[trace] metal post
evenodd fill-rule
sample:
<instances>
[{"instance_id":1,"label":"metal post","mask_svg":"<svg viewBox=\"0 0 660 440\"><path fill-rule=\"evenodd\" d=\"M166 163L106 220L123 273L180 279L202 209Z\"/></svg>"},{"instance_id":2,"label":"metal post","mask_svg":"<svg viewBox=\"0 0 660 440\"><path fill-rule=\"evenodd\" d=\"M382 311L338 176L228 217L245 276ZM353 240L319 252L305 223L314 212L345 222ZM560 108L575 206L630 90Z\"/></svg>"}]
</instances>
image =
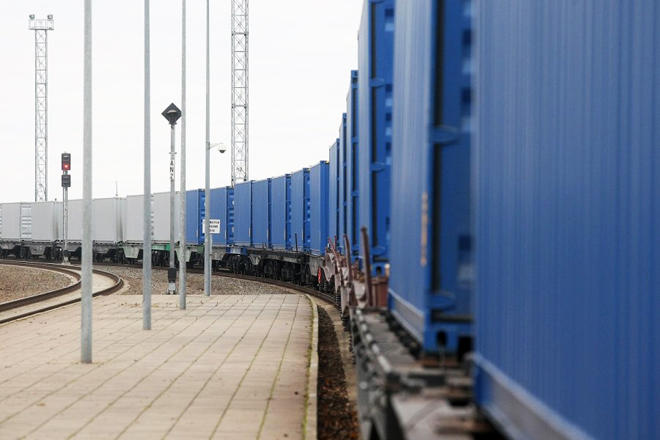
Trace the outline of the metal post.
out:
<instances>
[{"instance_id":1,"label":"metal post","mask_svg":"<svg viewBox=\"0 0 660 440\"><path fill-rule=\"evenodd\" d=\"M182 112L181 125L181 132L180 197L180 241L179 262L180 266L179 271L179 285L179 307L182 311L186 309L186 116L186 18L186 0L182 0L182 93L181 108Z\"/></svg>"},{"instance_id":2,"label":"metal post","mask_svg":"<svg viewBox=\"0 0 660 440\"><path fill-rule=\"evenodd\" d=\"M175 179L175 128L176 122L181 116L181 111L172 103L161 113L169 123L171 128L170 170L170 247L169 258L168 285L167 294L176 294L176 280L175 257Z\"/></svg>"},{"instance_id":3,"label":"metal post","mask_svg":"<svg viewBox=\"0 0 660 440\"><path fill-rule=\"evenodd\" d=\"M210 208L210 62L209 39L210 28L209 21L210 9L209 4L209 0L206 3L206 125L205 148L205 214L204 223L205 227L204 266L204 292L206 296L210 296L211 292L211 243L209 230Z\"/></svg>"},{"instance_id":4,"label":"metal post","mask_svg":"<svg viewBox=\"0 0 660 440\"><path fill-rule=\"evenodd\" d=\"M92 363L92 236L91 232L92 216L92 79L92 33L91 10L91 0L85 0L84 21L84 115L83 138L84 142L83 173L83 229L82 252L82 284L81 307L81 363Z\"/></svg>"},{"instance_id":5,"label":"metal post","mask_svg":"<svg viewBox=\"0 0 660 440\"><path fill-rule=\"evenodd\" d=\"M171 125L171 137L170 160L170 234L170 242L169 265L170 269L175 267L175 153L175 125ZM173 294L175 292L168 292Z\"/></svg>"},{"instance_id":6,"label":"metal post","mask_svg":"<svg viewBox=\"0 0 660 440\"><path fill-rule=\"evenodd\" d=\"M143 330L151 330L151 281L152 277L151 258L151 193L150 170L150 143L151 139L150 130L150 23L149 0L145 0L144 3L144 206L143 210L144 214L143 239Z\"/></svg>"},{"instance_id":7,"label":"metal post","mask_svg":"<svg viewBox=\"0 0 660 440\"><path fill-rule=\"evenodd\" d=\"M64 242L63 261L65 264L69 264L68 251L68 192L68 188L66 187L62 189L64 193L63 196L63 234Z\"/></svg>"}]
</instances>

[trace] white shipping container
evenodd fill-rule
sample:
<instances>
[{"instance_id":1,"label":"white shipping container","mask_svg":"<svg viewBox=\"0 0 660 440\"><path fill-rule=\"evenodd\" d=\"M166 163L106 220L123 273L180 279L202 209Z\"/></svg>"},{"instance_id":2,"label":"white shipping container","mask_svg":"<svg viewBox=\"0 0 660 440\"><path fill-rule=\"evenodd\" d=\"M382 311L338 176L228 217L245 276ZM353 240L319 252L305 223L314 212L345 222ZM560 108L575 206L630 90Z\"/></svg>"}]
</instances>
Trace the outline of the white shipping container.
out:
<instances>
[{"instance_id":1,"label":"white shipping container","mask_svg":"<svg viewBox=\"0 0 660 440\"><path fill-rule=\"evenodd\" d=\"M141 242L143 239L143 195L135 195L133 196L127 196L124 209L123 231L124 237L124 241L131 242Z\"/></svg>"},{"instance_id":2,"label":"white shipping container","mask_svg":"<svg viewBox=\"0 0 660 440\"><path fill-rule=\"evenodd\" d=\"M153 195L152 203L153 217L153 240L157 242L165 242L169 243L170 237L170 192L164 193L157 193ZM175 241L177 241L179 220L179 216L178 193L176 193L174 207L175 219L174 223Z\"/></svg>"},{"instance_id":3,"label":"white shipping container","mask_svg":"<svg viewBox=\"0 0 660 440\"><path fill-rule=\"evenodd\" d=\"M68 200L68 226L67 237L68 241L73 242L82 242L82 219L83 211L82 213L83 201L81 200Z\"/></svg>"},{"instance_id":4,"label":"white shipping container","mask_svg":"<svg viewBox=\"0 0 660 440\"><path fill-rule=\"evenodd\" d=\"M21 203L4 203L2 206L2 229L0 232L0 238L5 241L17 241L21 239Z\"/></svg>"},{"instance_id":5,"label":"white shipping container","mask_svg":"<svg viewBox=\"0 0 660 440\"><path fill-rule=\"evenodd\" d=\"M59 230L61 227L62 219L61 202L37 202L32 204L31 211L31 235L33 241L47 242L59 240Z\"/></svg>"},{"instance_id":6,"label":"white shipping container","mask_svg":"<svg viewBox=\"0 0 660 440\"><path fill-rule=\"evenodd\" d=\"M122 241L122 207L125 201L124 199L114 198L107 198L103 199L95 199L92 203L92 233L93 241L97 243L116 243ZM69 230L68 231L68 240L72 242L82 242L83 210L83 201L79 199L77 200L69 200L68 204L69 208L68 219Z\"/></svg>"},{"instance_id":7,"label":"white shipping container","mask_svg":"<svg viewBox=\"0 0 660 440\"><path fill-rule=\"evenodd\" d=\"M134 196L127 196L125 205L124 224L124 240L128 242L143 242L143 195L136 195ZM164 243L169 242L169 200L170 194L169 193L157 193L152 195L152 214L151 218L152 226L152 241ZM178 228L178 204L175 202L175 228Z\"/></svg>"},{"instance_id":8,"label":"white shipping container","mask_svg":"<svg viewBox=\"0 0 660 440\"><path fill-rule=\"evenodd\" d=\"M100 243L116 243L122 241L122 211L121 207L125 199L113 198L107 198L105 199L95 199L93 202L93 224L92 228L93 240Z\"/></svg>"}]
</instances>

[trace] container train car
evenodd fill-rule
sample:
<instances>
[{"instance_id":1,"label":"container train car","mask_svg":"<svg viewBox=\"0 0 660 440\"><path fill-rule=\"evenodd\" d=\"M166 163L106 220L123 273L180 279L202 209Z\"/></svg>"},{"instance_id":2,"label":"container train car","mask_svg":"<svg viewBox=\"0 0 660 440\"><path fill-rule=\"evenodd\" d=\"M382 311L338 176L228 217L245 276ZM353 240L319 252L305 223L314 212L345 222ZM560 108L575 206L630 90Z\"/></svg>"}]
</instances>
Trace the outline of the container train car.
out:
<instances>
[{"instance_id":1,"label":"container train car","mask_svg":"<svg viewBox=\"0 0 660 440\"><path fill-rule=\"evenodd\" d=\"M349 74L346 112L340 115L339 135L329 150L329 160L282 176L210 190L210 216L221 222L220 234L212 234L212 267L310 285L335 294L342 314L350 324L358 378L358 417L364 439L432 438L447 435L489 435L492 429L509 438L654 438L658 432L660 308L656 302L660 288L660 183L659 127L660 75L658 71L660 10L652 0L631 3L561 0L549 3L512 0L478 3L468 0L365 0L359 35L359 69ZM59 258L63 249L61 203L0 204L0 250L3 256ZM142 195L94 201L94 250L97 260L138 261L142 258ZM187 191L186 264L203 263L204 191ZM154 264L167 263L169 219L167 193L154 196ZM80 216L75 201L70 204L68 251L79 254Z\"/></svg>"}]
</instances>

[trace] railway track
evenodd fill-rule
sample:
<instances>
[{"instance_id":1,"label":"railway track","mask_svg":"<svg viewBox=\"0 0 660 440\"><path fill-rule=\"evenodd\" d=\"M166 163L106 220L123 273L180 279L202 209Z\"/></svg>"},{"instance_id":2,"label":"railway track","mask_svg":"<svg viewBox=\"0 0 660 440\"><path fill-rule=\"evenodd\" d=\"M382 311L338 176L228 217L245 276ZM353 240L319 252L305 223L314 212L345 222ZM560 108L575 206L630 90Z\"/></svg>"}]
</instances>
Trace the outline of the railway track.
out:
<instances>
[{"instance_id":1,"label":"railway track","mask_svg":"<svg viewBox=\"0 0 660 440\"><path fill-rule=\"evenodd\" d=\"M275 279L234 273L222 268L221 270L212 271L212 275L217 276L257 282L276 286L289 289L318 298L337 306L334 294L322 292L310 287ZM103 262L98 264L106 267L137 268L141 268L142 264L130 264L108 263ZM204 273L202 269L190 268L185 272L189 273L200 274ZM153 265L152 270L166 271L169 268Z\"/></svg>"},{"instance_id":2,"label":"railway track","mask_svg":"<svg viewBox=\"0 0 660 440\"><path fill-rule=\"evenodd\" d=\"M80 267L74 266L63 266L58 264L21 262L17 261L0 261L0 265L24 267L54 271L74 277L75 282L68 286L10 301L0 303L0 324L20 319L60 307L75 303L80 301L80 297L64 298L60 301L54 301L58 298L66 296L82 289ZM123 280L114 274L100 270L94 269L94 274L111 280L112 285L95 291L92 296L109 295L121 289L123 285ZM15 310L18 313L10 313ZM38 305L35 307L29 306Z\"/></svg>"}]
</instances>

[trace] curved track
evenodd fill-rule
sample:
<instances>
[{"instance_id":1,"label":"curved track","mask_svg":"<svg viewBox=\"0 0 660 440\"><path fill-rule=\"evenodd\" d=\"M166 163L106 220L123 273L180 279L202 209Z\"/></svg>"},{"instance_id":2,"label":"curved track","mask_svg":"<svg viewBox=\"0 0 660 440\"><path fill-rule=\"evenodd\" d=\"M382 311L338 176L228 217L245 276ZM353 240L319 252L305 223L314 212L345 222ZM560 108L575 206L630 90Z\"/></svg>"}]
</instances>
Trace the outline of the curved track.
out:
<instances>
[{"instance_id":1,"label":"curved track","mask_svg":"<svg viewBox=\"0 0 660 440\"><path fill-rule=\"evenodd\" d=\"M63 288L53 290L6 302L0 304L0 324L23 318L50 310L67 305L75 303L80 301L80 297L70 298L68 294L71 294L81 289L81 280L80 267L72 266L64 266L57 264L0 261L0 265L6 265L48 270L65 274L74 277L76 282ZM101 289L93 293L93 296L106 295L113 293L122 288L123 284L123 280L114 274L96 269L94 269L94 274L111 280L112 285ZM49 302L40 307L27 307L48 301ZM18 313L3 316L3 312L9 312L17 310ZM60 301L49 301L67 295ZM20 311L21 307L27 310Z\"/></svg>"},{"instance_id":2,"label":"curved track","mask_svg":"<svg viewBox=\"0 0 660 440\"><path fill-rule=\"evenodd\" d=\"M338 307L334 293L326 293L315 289L311 287L275 279L241 274L234 273L224 269L212 271L212 275L224 277L244 280L261 283L274 285L280 287L289 289L321 299ZM142 268L141 264L98 263L106 267L127 267ZM195 268L188 268L186 273L204 274L203 270ZM167 270L167 267L156 266L152 266L152 270ZM178 270L177 272L177 280L178 278Z\"/></svg>"}]
</instances>

